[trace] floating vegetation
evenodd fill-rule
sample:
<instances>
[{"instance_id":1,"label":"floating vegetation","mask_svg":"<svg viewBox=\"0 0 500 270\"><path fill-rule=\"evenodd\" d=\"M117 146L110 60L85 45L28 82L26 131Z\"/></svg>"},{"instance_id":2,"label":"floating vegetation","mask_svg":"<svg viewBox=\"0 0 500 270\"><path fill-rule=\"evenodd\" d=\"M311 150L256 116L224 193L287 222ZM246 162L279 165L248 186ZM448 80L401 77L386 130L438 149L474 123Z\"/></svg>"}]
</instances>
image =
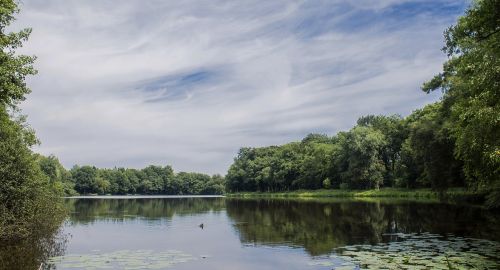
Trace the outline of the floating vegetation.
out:
<instances>
[{"instance_id":1,"label":"floating vegetation","mask_svg":"<svg viewBox=\"0 0 500 270\"><path fill-rule=\"evenodd\" d=\"M308 263L310 264L308 265L315 266L334 266L334 263L330 261L324 260L316 260Z\"/></svg>"},{"instance_id":2,"label":"floating vegetation","mask_svg":"<svg viewBox=\"0 0 500 270\"><path fill-rule=\"evenodd\" d=\"M127 250L122 250L108 253L80 254L76 254L57 257L54 257L49 260L49 264L55 265L57 269L92 269L96 270L101 269L125 269L129 270L142 269L163 269L168 268L177 264L196 260L197 258L189 254L187 254L174 250L170 250L158 252L147 250L137 250L133 251Z\"/></svg>"},{"instance_id":3,"label":"floating vegetation","mask_svg":"<svg viewBox=\"0 0 500 270\"><path fill-rule=\"evenodd\" d=\"M337 249L335 254L331 255L329 259L314 260L310 265L332 265L334 269L338 270L357 269L441 269L446 270L457 269L500 269L500 243L493 241L481 239L457 237L450 235L444 237L439 235L427 233L419 234L400 234L390 235L396 237L398 241L373 245L359 245L347 246Z\"/></svg>"}]
</instances>

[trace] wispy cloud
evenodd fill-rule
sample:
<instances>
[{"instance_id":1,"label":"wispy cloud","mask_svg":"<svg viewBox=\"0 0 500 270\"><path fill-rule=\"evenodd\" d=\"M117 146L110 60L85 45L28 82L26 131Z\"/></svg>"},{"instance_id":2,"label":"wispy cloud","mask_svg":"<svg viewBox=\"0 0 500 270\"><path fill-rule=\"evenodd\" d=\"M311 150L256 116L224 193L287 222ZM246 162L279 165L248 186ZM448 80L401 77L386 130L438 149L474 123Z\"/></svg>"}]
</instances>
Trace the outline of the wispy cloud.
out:
<instances>
[{"instance_id":1,"label":"wispy cloud","mask_svg":"<svg viewBox=\"0 0 500 270\"><path fill-rule=\"evenodd\" d=\"M94 164L107 167L120 166L140 167L149 164L171 164L178 170L192 170L212 173L225 171L239 147L278 144L300 139L309 132L333 133L351 127L359 116L370 113L399 113L405 115L424 104L438 99L438 95L425 95L418 90L422 82L440 70L444 57L441 51L443 30L455 21L467 5L465 1L444 0L386 1L198 1L24 0L22 11L13 29L25 26L33 27L33 36L22 52L37 55L39 75L29 80L33 92L23 107L43 143L37 150L46 154L55 153L67 167L76 164Z\"/></svg>"}]
</instances>

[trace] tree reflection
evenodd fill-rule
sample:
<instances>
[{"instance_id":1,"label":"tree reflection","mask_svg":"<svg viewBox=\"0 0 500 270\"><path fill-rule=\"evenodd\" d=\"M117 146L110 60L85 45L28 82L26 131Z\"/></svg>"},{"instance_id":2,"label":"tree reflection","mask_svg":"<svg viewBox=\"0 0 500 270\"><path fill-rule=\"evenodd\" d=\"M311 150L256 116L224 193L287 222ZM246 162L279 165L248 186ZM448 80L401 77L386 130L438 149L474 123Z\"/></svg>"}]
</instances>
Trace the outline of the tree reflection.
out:
<instances>
[{"instance_id":1,"label":"tree reflection","mask_svg":"<svg viewBox=\"0 0 500 270\"><path fill-rule=\"evenodd\" d=\"M46 263L49 258L63 255L65 251L68 239L68 235L63 232L61 227L55 231L40 231L37 235L30 239L13 244L6 244L2 243L0 246L0 269L12 270L17 269L39 269L40 265L43 265L42 269L51 269Z\"/></svg>"},{"instance_id":2,"label":"tree reflection","mask_svg":"<svg viewBox=\"0 0 500 270\"><path fill-rule=\"evenodd\" d=\"M186 216L214 212L221 213L225 212L243 244L265 245L272 246L280 245L303 248L312 256L328 254L338 247L356 244L374 244L382 242L399 240L390 233L402 233L429 232L443 235L452 234L500 241L500 222L499 215L478 207L433 203L427 203L408 201L381 200L321 199L302 200L298 199L251 199L229 198L142 198L138 199L75 199L65 200L70 213L69 224L91 224L95 222L121 222L137 219L151 220L164 219L170 220L173 216ZM0 250L0 269L34 269L49 257L63 254L67 239L60 231L45 234L39 239L13 246L1 245Z\"/></svg>"},{"instance_id":3,"label":"tree reflection","mask_svg":"<svg viewBox=\"0 0 500 270\"><path fill-rule=\"evenodd\" d=\"M70 221L76 223L91 223L99 220L118 221L142 218L150 220L171 218L175 215L183 216L214 211L221 211L224 207L224 198L143 198L139 199L68 199L66 203L71 212Z\"/></svg>"},{"instance_id":4,"label":"tree reflection","mask_svg":"<svg viewBox=\"0 0 500 270\"><path fill-rule=\"evenodd\" d=\"M497 240L500 234L499 219L494 214L481 209L467 206L410 202L384 203L379 201L371 202L342 200L330 201L326 200L310 201L279 199L227 199L226 204L228 216L235 221L235 227L242 243L248 243L266 245L285 245L302 247L313 256L331 253L334 248L355 244L372 244L394 240L389 234L399 232L411 233L416 232L431 232L445 235L451 233L459 235Z\"/></svg>"}]
</instances>

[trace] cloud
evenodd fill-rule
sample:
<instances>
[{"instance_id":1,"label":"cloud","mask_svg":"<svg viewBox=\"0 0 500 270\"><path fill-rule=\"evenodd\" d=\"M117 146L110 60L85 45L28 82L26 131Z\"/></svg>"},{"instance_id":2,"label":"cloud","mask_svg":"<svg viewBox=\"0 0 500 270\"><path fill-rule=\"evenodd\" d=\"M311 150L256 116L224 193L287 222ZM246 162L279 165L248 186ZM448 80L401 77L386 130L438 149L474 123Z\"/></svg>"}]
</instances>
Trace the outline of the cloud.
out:
<instances>
[{"instance_id":1,"label":"cloud","mask_svg":"<svg viewBox=\"0 0 500 270\"><path fill-rule=\"evenodd\" d=\"M441 51L443 30L454 22L466 6L466 2L446 0L387 1L196 1L24 0L13 30L28 26L33 27L32 37L23 49L23 53L36 55L39 74L28 82L33 91L23 107L42 142L37 151L46 154L54 153L68 167L74 164L93 164L103 167L125 166L140 167L150 164L172 164L176 170L224 173L240 146L261 146L298 140L310 132L334 133L351 127L359 116L366 114L407 114L424 104L437 100L438 94L426 95L419 90L420 85L440 70L444 57Z\"/></svg>"}]
</instances>

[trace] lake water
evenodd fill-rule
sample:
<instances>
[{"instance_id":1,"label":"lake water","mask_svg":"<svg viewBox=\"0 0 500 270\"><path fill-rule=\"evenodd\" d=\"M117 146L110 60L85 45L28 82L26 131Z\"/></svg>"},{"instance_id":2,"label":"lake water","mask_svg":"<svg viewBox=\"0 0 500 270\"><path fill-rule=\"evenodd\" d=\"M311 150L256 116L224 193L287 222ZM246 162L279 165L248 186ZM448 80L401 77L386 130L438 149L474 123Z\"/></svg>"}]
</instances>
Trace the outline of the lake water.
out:
<instances>
[{"instance_id":1,"label":"lake water","mask_svg":"<svg viewBox=\"0 0 500 270\"><path fill-rule=\"evenodd\" d=\"M427 202L384 200L317 199L304 200L292 199L245 199L214 197L207 198L193 197L137 197L105 197L101 198L79 198L65 199L71 215L55 238L47 243L58 247L48 249L51 255L45 255L44 269L285 269L377 269L381 267L401 269L500 269L500 220L498 215L478 207Z\"/></svg>"}]
</instances>

